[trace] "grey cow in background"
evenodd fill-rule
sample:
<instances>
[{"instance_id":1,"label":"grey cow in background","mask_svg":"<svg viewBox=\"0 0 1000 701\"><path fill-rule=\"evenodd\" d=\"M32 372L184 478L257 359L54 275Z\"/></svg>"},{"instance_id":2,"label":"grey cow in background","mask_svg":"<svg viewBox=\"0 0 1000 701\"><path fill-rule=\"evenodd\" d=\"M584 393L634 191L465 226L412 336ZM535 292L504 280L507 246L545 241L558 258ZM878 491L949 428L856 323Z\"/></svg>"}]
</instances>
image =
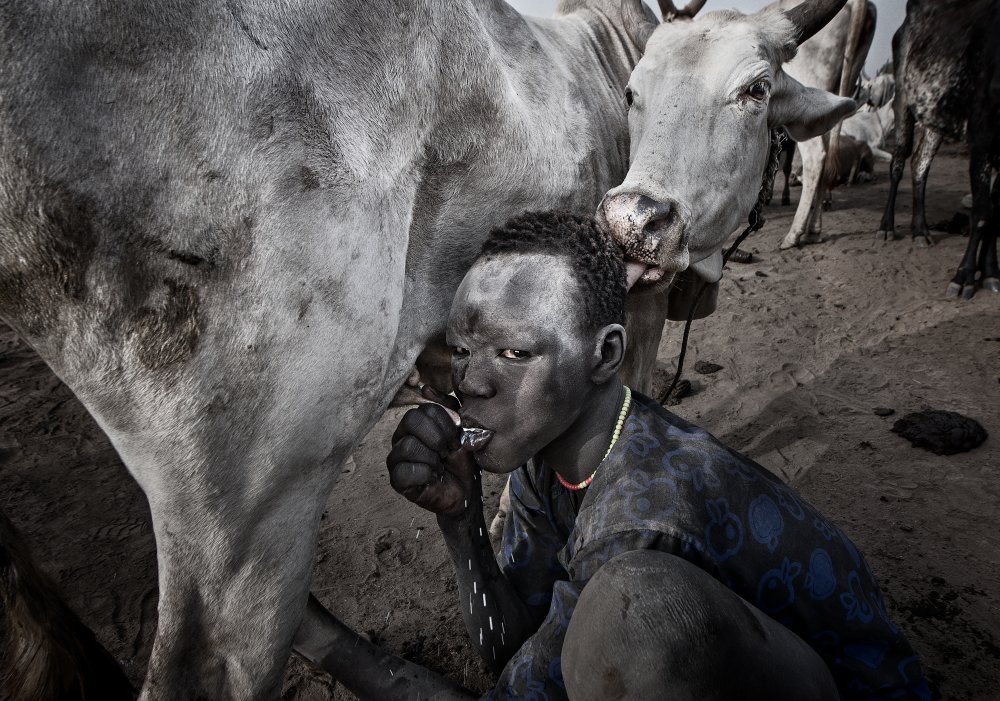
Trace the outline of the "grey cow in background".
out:
<instances>
[{"instance_id":1,"label":"grey cow in background","mask_svg":"<svg viewBox=\"0 0 1000 701\"><path fill-rule=\"evenodd\" d=\"M854 108L853 102L799 85L780 70L800 42L828 21L845 0L818 0L791 11L749 17L715 12L700 23L654 26L635 0L563 0L555 20L530 20L495 0L161 2L145 5L9 0L0 5L0 314L30 344L94 415L148 498L158 551L159 619L141 698L274 698L305 608L319 520L341 463L389 404L422 350L440 339L454 291L490 228L525 210L559 208L591 212L609 188L600 211L630 256L636 280L655 301L677 273L704 260L716 261L723 240L740 224L756 197L772 128L784 125L804 139L822 132Z\"/></svg>"}]
</instances>

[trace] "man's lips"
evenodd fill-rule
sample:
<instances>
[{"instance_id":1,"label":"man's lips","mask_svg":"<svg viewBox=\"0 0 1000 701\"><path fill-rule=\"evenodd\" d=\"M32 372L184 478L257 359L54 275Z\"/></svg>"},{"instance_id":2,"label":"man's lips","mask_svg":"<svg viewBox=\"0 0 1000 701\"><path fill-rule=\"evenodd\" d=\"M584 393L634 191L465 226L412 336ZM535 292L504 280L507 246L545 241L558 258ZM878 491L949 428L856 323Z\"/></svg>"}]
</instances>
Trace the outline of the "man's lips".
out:
<instances>
[{"instance_id":1,"label":"man's lips","mask_svg":"<svg viewBox=\"0 0 1000 701\"><path fill-rule=\"evenodd\" d=\"M468 416L463 416L461 425L462 429L461 444L463 447L472 452L477 452L483 449L490 442L494 435L494 431L486 428L479 422L473 418Z\"/></svg>"},{"instance_id":2,"label":"man's lips","mask_svg":"<svg viewBox=\"0 0 1000 701\"><path fill-rule=\"evenodd\" d=\"M477 452L483 449L491 440L494 434L493 431L477 428L463 428L462 435L460 441L462 446L471 452Z\"/></svg>"}]
</instances>

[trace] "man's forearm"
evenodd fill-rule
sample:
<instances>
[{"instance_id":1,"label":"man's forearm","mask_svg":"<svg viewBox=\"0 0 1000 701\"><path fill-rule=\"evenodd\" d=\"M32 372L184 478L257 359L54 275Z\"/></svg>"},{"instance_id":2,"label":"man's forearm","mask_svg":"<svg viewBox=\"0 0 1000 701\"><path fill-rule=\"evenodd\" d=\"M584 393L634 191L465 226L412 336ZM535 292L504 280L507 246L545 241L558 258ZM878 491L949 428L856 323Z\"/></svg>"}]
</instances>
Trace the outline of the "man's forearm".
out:
<instances>
[{"instance_id":1,"label":"man's forearm","mask_svg":"<svg viewBox=\"0 0 1000 701\"><path fill-rule=\"evenodd\" d=\"M470 638L484 660L495 673L499 673L537 626L528 609L506 578L496 562L483 516L481 500L478 495L460 517L439 517L438 521L454 565L459 588L459 602Z\"/></svg>"},{"instance_id":2,"label":"man's forearm","mask_svg":"<svg viewBox=\"0 0 1000 701\"><path fill-rule=\"evenodd\" d=\"M475 694L433 672L381 649L360 636L338 620L310 594L307 610L293 643L296 652L323 669L363 701L408 701L414 698L442 701L462 701L479 697Z\"/></svg>"}]
</instances>

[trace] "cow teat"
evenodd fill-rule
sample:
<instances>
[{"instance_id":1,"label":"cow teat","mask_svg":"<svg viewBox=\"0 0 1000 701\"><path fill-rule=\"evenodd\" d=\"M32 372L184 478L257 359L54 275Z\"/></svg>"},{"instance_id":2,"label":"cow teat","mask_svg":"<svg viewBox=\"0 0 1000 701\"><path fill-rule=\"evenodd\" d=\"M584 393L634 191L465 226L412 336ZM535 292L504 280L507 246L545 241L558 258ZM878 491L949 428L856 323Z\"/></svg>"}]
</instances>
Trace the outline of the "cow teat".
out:
<instances>
[{"instance_id":1,"label":"cow teat","mask_svg":"<svg viewBox=\"0 0 1000 701\"><path fill-rule=\"evenodd\" d=\"M689 263L687 225L676 202L668 199L658 201L644 194L626 193L608 193L598 208L597 217L623 248L626 261L629 265L629 287L635 282L651 284L686 268Z\"/></svg>"}]
</instances>

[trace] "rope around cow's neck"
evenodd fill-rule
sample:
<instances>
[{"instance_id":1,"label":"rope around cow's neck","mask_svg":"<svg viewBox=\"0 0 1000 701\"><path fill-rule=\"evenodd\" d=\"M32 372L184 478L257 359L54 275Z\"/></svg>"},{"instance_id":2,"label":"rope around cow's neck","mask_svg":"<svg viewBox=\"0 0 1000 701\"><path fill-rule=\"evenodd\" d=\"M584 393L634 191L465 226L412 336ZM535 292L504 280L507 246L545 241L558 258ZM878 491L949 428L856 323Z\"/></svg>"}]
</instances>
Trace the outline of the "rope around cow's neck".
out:
<instances>
[{"instance_id":1,"label":"rope around cow's neck","mask_svg":"<svg viewBox=\"0 0 1000 701\"><path fill-rule=\"evenodd\" d=\"M782 145L787 137L787 132L782 128L771 129L770 155L762 177L762 185L756 202L748 217L749 224L723 255L723 267L738 247L750 234L760 229L766 221L762 214L763 204L771 199L774 181L779 164ZM674 391L682 375L684 360L691 326L698 303L710 283L703 281L692 302L683 332L681 349L678 358L676 371L670 386L659 398L659 403L664 406Z\"/></svg>"}]
</instances>

